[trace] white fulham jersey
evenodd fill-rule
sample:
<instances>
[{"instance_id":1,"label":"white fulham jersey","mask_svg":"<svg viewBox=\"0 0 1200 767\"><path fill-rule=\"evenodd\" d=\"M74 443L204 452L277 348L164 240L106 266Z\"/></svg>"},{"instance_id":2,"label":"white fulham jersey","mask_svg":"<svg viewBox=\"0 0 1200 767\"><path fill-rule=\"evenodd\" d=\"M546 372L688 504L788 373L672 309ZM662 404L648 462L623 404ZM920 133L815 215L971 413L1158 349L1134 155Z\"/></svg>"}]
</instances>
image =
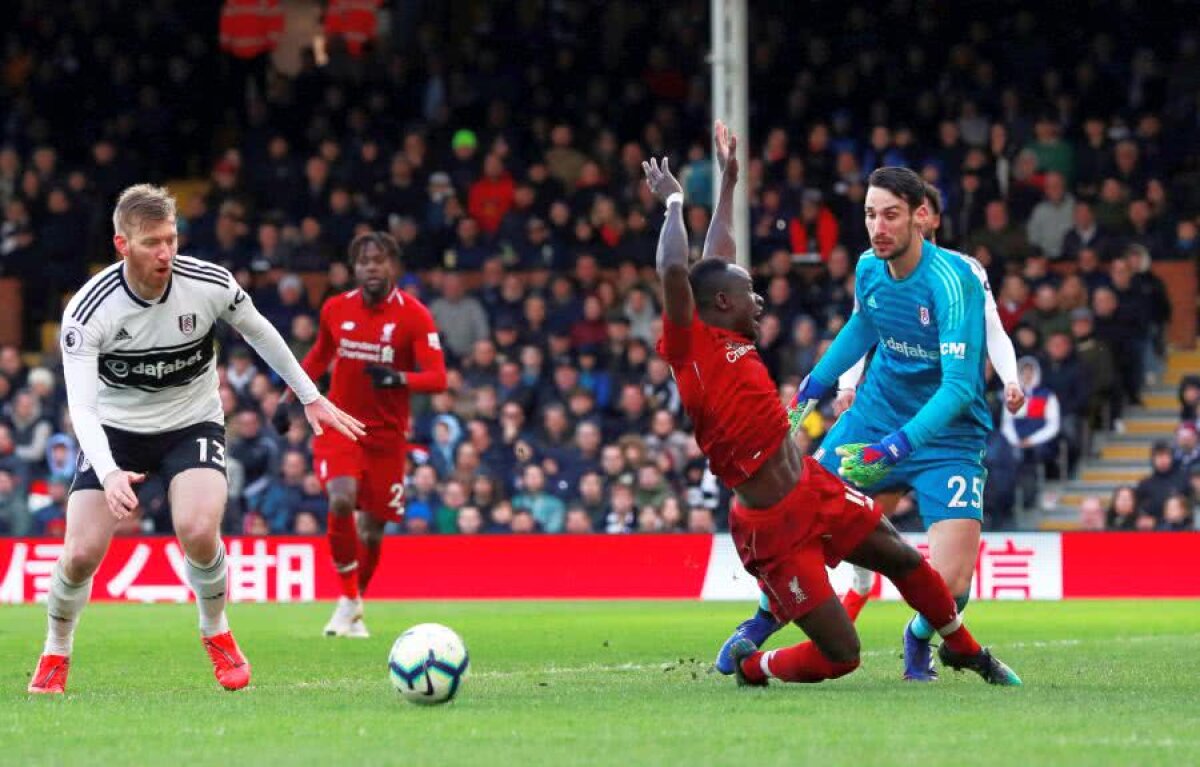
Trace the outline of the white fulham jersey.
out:
<instances>
[{"instance_id":1,"label":"white fulham jersey","mask_svg":"<svg viewBox=\"0 0 1200 767\"><path fill-rule=\"evenodd\" d=\"M114 468L101 424L125 431L148 434L170 431L205 422L224 423L215 364L214 324L219 318L231 323L296 392L301 402L310 402L319 396L315 386L298 364L281 337L261 315L230 273L223 267L189 257L176 256L164 295L150 303L135 294L127 282L121 260L92 277L73 297L62 316L61 345L70 410L84 452L103 481L104 469ZM104 441L98 446L95 431Z\"/></svg>"}]
</instances>

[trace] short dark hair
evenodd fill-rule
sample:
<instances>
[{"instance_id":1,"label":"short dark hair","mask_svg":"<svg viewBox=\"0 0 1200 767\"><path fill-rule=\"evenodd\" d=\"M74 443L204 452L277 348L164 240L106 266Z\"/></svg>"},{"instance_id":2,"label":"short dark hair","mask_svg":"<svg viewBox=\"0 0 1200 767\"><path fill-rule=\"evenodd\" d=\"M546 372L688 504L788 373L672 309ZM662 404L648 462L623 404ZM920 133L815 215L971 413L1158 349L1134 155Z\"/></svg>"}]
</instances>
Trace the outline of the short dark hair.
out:
<instances>
[{"instance_id":1,"label":"short dark hair","mask_svg":"<svg viewBox=\"0 0 1200 767\"><path fill-rule=\"evenodd\" d=\"M925 200L925 182L917 173L907 168L896 166L888 166L877 169L871 173L868 182L868 186L885 189L905 201L909 206L911 210L915 210L922 205Z\"/></svg>"},{"instance_id":2,"label":"short dark hair","mask_svg":"<svg viewBox=\"0 0 1200 767\"><path fill-rule=\"evenodd\" d=\"M382 250L391 260L400 261L400 248L396 240L388 232L378 231L372 231L357 235L351 242L348 248L348 261L353 264L368 244L374 244Z\"/></svg>"},{"instance_id":3,"label":"short dark hair","mask_svg":"<svg viewBox=\"0 0 1200 767\"><path fill-rule=\"evenodd\" d=\"M700 261L692 268L689 274L689 279L696 304L702 307L711 305L717 293L726 289L730 272L728 262L718 258L708 258Z\"/></svg>"},{"instance_id":4,"label":"short dark hair","mask_svg":"<svg viewBox=\"0 0 1200 767\"><path fill-rule=\"evenodd\" d=\"M931 183L924 181L924 200L928 205L933 215L940 216L943 210L943 202L941 193L939 189Z\"/></svg>"}]
</instances>

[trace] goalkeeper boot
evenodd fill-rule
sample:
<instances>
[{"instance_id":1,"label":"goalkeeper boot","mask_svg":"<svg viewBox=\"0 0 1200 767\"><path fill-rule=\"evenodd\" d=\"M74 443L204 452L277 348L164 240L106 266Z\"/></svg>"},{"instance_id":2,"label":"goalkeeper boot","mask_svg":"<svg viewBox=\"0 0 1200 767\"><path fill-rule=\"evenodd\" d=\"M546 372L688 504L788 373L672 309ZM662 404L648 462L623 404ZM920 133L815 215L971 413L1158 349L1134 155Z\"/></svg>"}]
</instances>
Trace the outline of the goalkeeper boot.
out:
<instances>
[{"instance_id":1,"label":"goalkeeper boot","mask_svg":"<svg viewBox=\"0 0 1200 767\"><path fill-rule=\"evenodd\" d=\"M757 648L783 626L769 612L760 608L753 617L742 622L725 642L720 649L713 668L723 675L729 675L735 673L736 664L731 654L734 644L741 639L747 639Z\"/></svg>"},{"instance_id":2,"label":"goalkeeper boot","mask_svg":"<svg viewBox=\"0 0 1200 767\"><path fill-rule=\"evenodd\" d=\"M903 636L904 664L904 679L909 681L922 682L931 682L938 680L938 675L933 663L932 650L930 643L927 639L921 639L912 633L911 624L906 626Z\"/></svg>"},{"instance_id":3,"label":"goalkeeper boot","mask_svg":"<svg viewBox=\"0 0 1200 767\"><path fill-rule=\"evenodd\" d=\"M38 665L27 688L27 692L37 694L64 694L69 667L69 656L50 654L45 654L40 657Z\"/></svg>"},{"instance_id":4,"label":"goalkeeper boot","mask_svg":"<svg viewBox=\"0 0 1200 767\"><path fill-rule=\"evenodd\" d=\"M974 655L966 655L957 653L951 650L943 643L939 648L938 655L943 665L956 670L968 670L973 671L990 684L1002 686L1021 686L1023 681L1005 664L993 656L987 648L982 649Z\"/></svg>"},{"instance_id":5,"label":"goalkeeper boot","mask_svg":"<svg viewBox=\"0 0 1200 767\"><path fill-rule=\"evenodd\" d=\"M743 661L758 651L757 646L749 639L744 636L735 640L729 648L729 655L732 662L738 687L753 686L767 686L767 680L756 681L748 678L743 668Z\"/></svg>"}]
</instances>

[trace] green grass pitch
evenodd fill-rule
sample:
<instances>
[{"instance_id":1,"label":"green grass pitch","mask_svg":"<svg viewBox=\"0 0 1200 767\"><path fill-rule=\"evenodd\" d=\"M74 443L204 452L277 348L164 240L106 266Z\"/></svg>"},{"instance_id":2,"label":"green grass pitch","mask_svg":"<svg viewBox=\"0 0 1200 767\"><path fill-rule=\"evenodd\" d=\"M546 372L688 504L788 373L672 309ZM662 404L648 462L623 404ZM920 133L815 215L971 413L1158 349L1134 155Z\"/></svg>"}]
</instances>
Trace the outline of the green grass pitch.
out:
<instances>
[{"instance_id":1,"label":"green grass pitch","mask_svg":"<svg viewBox=\"0 0 1200 767\"><path fill-rule=\"evenodd\" d=\"M649 602L369 603L370 640L328 639L320 636L330 605L234 605L230 622L254 667L251 688L234 694L218 689L196 635L194 606L91 605L82 617L66 699L35 698L24 691L42 642L45 617L41 607L0 607L0 764L348 765L542 764L835 765L1167 765L1200 764L1200 604L1183 601L1097 601L1093 602L972 604L966 615L973 632L1024 677L1023 689L990 688L973 676L944 673L942 682L919 686L900 681L899 635L908 611L898 604L871 603L862 615L863 666L856 674L831 683L739 690L731 679L705 673L717 646L749 606L740 604ZM423 621L444 622L465 637L473 665L460 697L448 706L425 708L404 703L390 686L385 662L391 642L406 626ZM775 641L799 641L800 632L790 629Z\"/></svg>"}]
</instances>

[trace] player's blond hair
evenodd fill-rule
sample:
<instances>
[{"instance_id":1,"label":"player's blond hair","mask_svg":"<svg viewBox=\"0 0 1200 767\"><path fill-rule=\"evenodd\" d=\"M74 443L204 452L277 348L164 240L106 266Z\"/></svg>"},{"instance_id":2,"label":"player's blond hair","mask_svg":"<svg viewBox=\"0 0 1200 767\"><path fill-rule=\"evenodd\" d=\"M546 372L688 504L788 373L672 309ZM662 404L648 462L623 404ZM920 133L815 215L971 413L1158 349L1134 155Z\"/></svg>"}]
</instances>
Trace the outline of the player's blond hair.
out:
<instances>
[{"instance_id":1,"label":"player's blond hair","mask_svg":"<svg viewBox=\"0 0 1200 767\"><path fill-rule=\"evenodd\" d=\"M150 184L138 184L126 188L119 197L113 213L113 224L115 233L125 236L133 235L145 222L173 220L176 216L176 199L166 188Z\"/></svg>"}]
</instances>

